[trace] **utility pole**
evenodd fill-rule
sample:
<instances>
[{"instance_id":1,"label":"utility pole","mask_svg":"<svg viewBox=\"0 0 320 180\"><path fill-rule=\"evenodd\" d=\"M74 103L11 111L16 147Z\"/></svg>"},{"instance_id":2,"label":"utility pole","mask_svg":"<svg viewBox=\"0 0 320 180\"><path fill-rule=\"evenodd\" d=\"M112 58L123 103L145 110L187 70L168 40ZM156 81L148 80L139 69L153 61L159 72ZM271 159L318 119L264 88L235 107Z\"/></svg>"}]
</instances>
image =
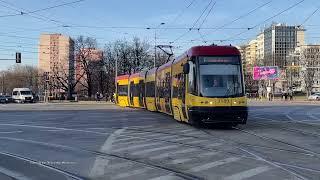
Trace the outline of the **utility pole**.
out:
<instances>
[{"instance_id":1,"label":"utility pole","mask_svg":"<svg viewBox=\"0 0 320 180\"><path fill-rule=\"evenodd\" d=\"M165 24L166 23L161 23L155 28L154 35L154 69L156 66L156 58L157 48L157 44L156 39L157 41L157 36L156 32L157 28L161 27L160 26ZM149 29L151 28L146 28Z\"/></svg>"},{"instance_id":2,"label":"utility pole","mask_svg":"<svg viewBox=\"0 0 320 180\"><path fill-rule=\"evenodd\" d=\"M154 35L155 35L154 37L155 39L154 43L155 41L154 48L154 69L156 66L156 57L157 53L156 55L157 50L156 52L157 46L156 48L157 45L156 40L156 28L155 31Z\"/></svg>"},{"instance_id":3,"label":"utility pole","mask_svg":"<svg viewBox=\"0 0 320 180\"><path fill-rule=\"evenodd\" d=\"M114 81L115 85L115 92L116 93L112 94L113 99L114 97L114 102L117 103L117 96L118 90L117 83L116 79L118 75L118 56L119 56L117 52L115 60L115 83Z\"/></svg>"},{"instance_id":4,"label":"utility pole","mask_svg":"<svg viewBox=\"0 0 320 180\"><path fill-rule=\"evenodd\" d=\"M4 81L5 75L3 71L2 76L2 95L4 95Z\"/></svg>"}]
</instances>

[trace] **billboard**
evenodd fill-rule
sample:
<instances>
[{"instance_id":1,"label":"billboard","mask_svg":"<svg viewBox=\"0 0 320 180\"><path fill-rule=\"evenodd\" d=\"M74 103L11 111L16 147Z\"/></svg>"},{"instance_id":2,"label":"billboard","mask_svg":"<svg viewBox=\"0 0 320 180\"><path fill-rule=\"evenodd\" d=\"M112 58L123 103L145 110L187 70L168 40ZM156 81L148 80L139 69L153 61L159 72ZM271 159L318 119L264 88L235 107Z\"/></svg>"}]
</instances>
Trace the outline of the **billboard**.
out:
<instances>
[{"instance_id":1,"label":"billboard","mask_svg":"<svg viewBox=\"0 0 320 180\"><path fill-rule=\"evenodd\" d=\"M276 66L257 66L253 68L253 79L256 80L274 80L279 79L279 68Z\"/></svg>"}]
</instances>

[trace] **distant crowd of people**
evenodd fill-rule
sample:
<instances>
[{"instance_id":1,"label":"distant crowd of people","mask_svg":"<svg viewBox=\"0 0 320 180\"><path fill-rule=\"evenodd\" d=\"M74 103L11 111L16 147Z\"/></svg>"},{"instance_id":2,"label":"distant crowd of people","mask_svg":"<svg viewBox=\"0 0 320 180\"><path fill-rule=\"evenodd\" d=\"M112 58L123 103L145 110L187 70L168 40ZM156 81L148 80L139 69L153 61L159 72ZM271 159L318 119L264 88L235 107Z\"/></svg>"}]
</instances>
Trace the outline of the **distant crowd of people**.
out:
<instances>
[{"instance_id":1,"label":"distant crowd of people","mask_svg":"<svg viewBox=\"0 0 320 180\"><path fill-rule=\"evenodd\" d=\"M293 90L290 88L287 89L284 89L282 92L282 99L286 101L286 99L287 101L289 97L289 100L293 100Z\"/></svg>"},{"instance_id":2,"label":"distant crowd of people","mask_svg":"<svg viewBox=\"0 0 320 180\"><path fill-rule=\"evenodd\" d=\"M267 100L272 101L274 99L274 95L271 87L266 87L268 88L259 88L258 92L254 93L249 93L247 94L248 98L253 98L261 100L264 99L269 99ZM281 99L285 101L289 100L293 100L294 96L294 92L293 92L292 88L284 88L281 92Z\"/></svg>"},{"instance_id":3,"label":"distant crowd of people","mask_svg":"<svg viewBox=\"0 0 320 180\"><path fill-rule=\"evenodd\" d=\"M97 101L102 101L104 97L102 93L96 92L95 97L96 101L99 102ZM114 96L113 95L109 96L108 94L105 94L105 99L108 103L108 101L113 102L114 102Z\"/></svg>"}]
</instances>

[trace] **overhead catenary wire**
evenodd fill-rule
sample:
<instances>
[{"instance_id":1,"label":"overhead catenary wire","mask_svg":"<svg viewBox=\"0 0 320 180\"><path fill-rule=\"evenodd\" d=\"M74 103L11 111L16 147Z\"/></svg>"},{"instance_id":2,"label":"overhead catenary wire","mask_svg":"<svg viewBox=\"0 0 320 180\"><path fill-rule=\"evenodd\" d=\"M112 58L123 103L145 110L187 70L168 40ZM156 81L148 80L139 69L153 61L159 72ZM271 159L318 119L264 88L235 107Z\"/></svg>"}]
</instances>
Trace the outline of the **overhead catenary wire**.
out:
<instances>
[{"instance_id":1,"label":"overhead catenary wire","mask_svg":"<svg viewBox=\"0 0 320 180\"><path fill-rule=\"evenodd\" d=\"M50 18L36 13L39 11L45 9L45 8L38 10L31 11L26 9L17 7L13 4L5 1L4 0L0 0L0 2L7 4L8 5L1 5L6 7L10 9L11 9L20 13L23 12L23 14L25 14L34 18L39 19L46 22L50 22L58 25L64 28L77 28L77 26L81 26L80 25L69 23L63 22L59 20L53 19ZM70 3L65 3L60 5L56 5L56 6L60 6L59 7L63 5L70 5L71 1ZM79 1L79 0L77 1L73 1L72 4L82 2L80 1L85 1L83 0ZM92 36L95 36L87 32L85 33L88 34ZM53 7L46 7L49 8L57 8L52 6ZM128 33L122 33L125 34L130 34ZM115 32L118 33L120 32ZM34 16L35 15L37 16Z\"/></svg>"},{"instance_id":2,"label":"overhead catenary wire","mask_svg":"<svg viewBox=\"0 0 320 180\"><path fill-rule=\"evenodd\" d=\"M42 21L54 23L58 25L63 25L62 23L56 20L51 19L51 18L36 14L36 13L31 14L25 13L26 15L31 17ZM21 15L25 14L21 12L31 12L23 8L19 8L14 5L14 4L7 2L3 0L0 0L0 2L4 3L4 4L0 4L0 6L2 6L17 12L23 14ZM4 5L5 3L7 5Z\"/></svg>"},{"instance_id":3,"label":"overhead catenary wire","mask_svg":"<svg viewBox=\"0 0 320 180\"><path fill-rule=\"evenodd\" d=\"M64 6L73 4L78 3L86 0L77 0L75 1L62 3L57 5L51 6L44 8L39 9L31 11L25 11L27 12L21 11L19 12L21 13L9 14L5 15L1 15L0 18L3 17L7 17L18 16L27 14L31 14L43 11L52 9ZM1 2L3 2L2 0Z\"/></svg>"},{"instance_id":4,"label":"overhead catenary wire","mask_svg":"<svg viewBox=\"0 0 320 180\"><path fill-rule=\"evenodd\" d=\"M248 12L245 13L236 18L231 21L224 24L220 26L217 26L211 29L215 30L214 31L204 34L203 34L202 38L204 38L209 35L218 30L225 29L229 29L225 27L228 26L248 16L260 9L266 6L272 2L272 1L273 0L269 1L263 4L256 7ZM248 29L251 27L248 27L244 29ZM201 28L204 29L206 28Z\"/></svg>"},{"instance_id":5,"label":"overhead catenary wire","mask_svg":"<svg viewBox=\"0 0 320 180\"><path fill-rule=\"evenodd\" d=\"M214 2L209 10L203 19L202 24L201 22L198 28L199 31L202 27L202 26L205 22L212 11L216 4L216 2Z\"/></svg>"},{"instance_id":6,"label":"overhead catenary wire","mask_svg":"<svg viewBox=\"0 0 320 180\"><path fill-rule=\"evenodd\" d=\"M320 5L319 7L317 7L306 19L299 25L302 26L315 14L316 14L316 12L320 9Z\"/></svg>"},{"instance_id":7,"label":"overhead catenary wire","mask_svg":"<svg viewBox=\"0 0 320 180\"><path fill-rule=\"evenodd\" d=\"M182 34L171 42L173 43L178 40L185 36L187 34L194 28L195 28L196 25L199 21L206 11L210 6L213 1L214 0L210 0L210 1L203 10L198 18L195 20L190 29L189 29L184 33Z\"/></svg>"},{"instance_id":8,"label":"overhead catenary wire","mask_svg":"<svg viewBox=\"0 0 320 180\"><path fill-rule=\"evenodd\" d=\"M199 36L200 34L200 37L203 41L204 43L208 43L207 42L204 37L202 33L201 34L200 30L202 27L202 26L205 22L210 14L216 3L217 2L214 2L204 18L203 19L202 23L199 25L198 30L197 29Z\"/></svg>"},{"instance_id":9,"label":"overhead catenary wire","mask_svg":"<svg viewBox=\"0 0 320 180\"><path fill-rule=\"evenodd\" d=\"M192 6L196 0L191 0L189 4L188 2L188 4L175 18L170 22L169 22L167 27L163 29L165 30L164 31L168 30L170 28L167 28L171 26L170 25L174 24L184 13L184 12Z\"/></svg>"},{"instance_id":10,"label":"overhead catenary wire","mask_svg":"<svg viewBox=\"0 0 320 180\"><path fill-rule=\"evenodd\" d=\"M280 15L292 9L300 4L306 0L302 0L300 1L299 1L295 3L287 8L275 14L260 22L251 27L246 30L232 36L221 41L228 41L241 35L253 29L254 29L259 26L266 23L267 22Z\"/></svg>"}]
</instances>

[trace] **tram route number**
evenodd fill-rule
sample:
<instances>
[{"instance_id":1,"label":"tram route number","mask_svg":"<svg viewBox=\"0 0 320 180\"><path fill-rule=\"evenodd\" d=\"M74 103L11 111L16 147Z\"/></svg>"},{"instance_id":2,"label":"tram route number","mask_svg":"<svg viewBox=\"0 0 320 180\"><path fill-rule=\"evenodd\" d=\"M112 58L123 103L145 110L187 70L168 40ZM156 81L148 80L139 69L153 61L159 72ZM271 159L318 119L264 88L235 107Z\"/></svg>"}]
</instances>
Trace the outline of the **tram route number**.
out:
<instances>
[{"instance_id":1,"label":"tram route number","mask_svg":"<svg viewBox=\"0 0 320 180\"><path fill-rule=\"evenodd\" d=\"M231 100L229 99L218 99L217 102L220 103L228 103L226 104L231 103Z\"/></svg>"}]
</instances>

